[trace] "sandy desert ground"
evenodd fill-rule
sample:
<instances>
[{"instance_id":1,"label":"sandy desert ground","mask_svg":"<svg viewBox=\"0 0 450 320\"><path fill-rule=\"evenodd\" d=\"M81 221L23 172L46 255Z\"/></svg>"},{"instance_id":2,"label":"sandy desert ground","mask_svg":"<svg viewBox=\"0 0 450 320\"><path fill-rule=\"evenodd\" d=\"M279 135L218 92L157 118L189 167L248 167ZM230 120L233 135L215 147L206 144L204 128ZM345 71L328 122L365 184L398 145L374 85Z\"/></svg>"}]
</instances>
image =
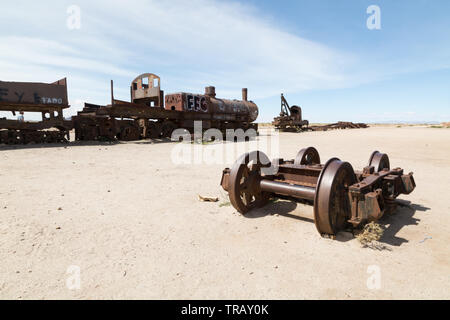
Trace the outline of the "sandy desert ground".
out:
<instances>
[{"instance_id":1,"label":"sandy desert ground","mask_svg":"<svg viewBox=\"0 0 450 320\"><path fill-rule=\"evenodd\" d=\"M323 162L334 156L349 161L357 170L365 166L372 151L379 150L389 155L392 166L414 172L417 188L411 195L399 197L410 205L399 208L396 214L385 218L381 222L387 228L381 241L386 250L365 249L348 233L339 234L336 240L320 238L313 223L304 218L311 214L312 208L286 201L273 203L244 217L236 213L232 206L219 206L226 203L226 194L219 186L222 169L231 165L237 154L222 163L195 163L175 164L173 160L174 149L181 143L153 143L146 141L113 144L103 143L73 143L69 145L0 147L0 298L7 299L314 299L413 299L450 299L450 130L411 126L376 127L367 129L281 134L279 145L281 158L292 159L301 147L315 146L319 151ZM370 265L380 269L380 289L368 287L367 282L372 275ZM221 197L218 203L198 202L199 195ZM200 152L210 150L218 145L198 145ZM227 148L246 148L247 142L233 144ZM274 138L262 133L256 142ZM74 286L79 269L80 287Z\"/></svg>"}]
</instances>

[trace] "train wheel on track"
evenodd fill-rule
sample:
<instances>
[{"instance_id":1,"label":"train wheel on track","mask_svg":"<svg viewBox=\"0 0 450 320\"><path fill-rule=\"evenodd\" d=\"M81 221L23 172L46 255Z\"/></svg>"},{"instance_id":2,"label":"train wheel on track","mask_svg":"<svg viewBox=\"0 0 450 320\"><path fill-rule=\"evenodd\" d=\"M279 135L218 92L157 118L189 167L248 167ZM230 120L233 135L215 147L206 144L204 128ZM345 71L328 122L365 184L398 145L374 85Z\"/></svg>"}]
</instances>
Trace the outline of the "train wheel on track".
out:
<instances>
[{"instance_id":1,"label":"train wheel on track","mask_svg":"<svg viewBox=\"0 0 450 320\"><path fill-rule=\"evenodd\" d=\"M299 151L294 161L295 166L296 165L309 165L320 164L320 157L318 151L313 147L307 147L309 148L304 148Z\"/></svg>"},{"instance_id":2,"label":"train wheel on track","mask_svg":"<svg viewBox=\"0 0 450 320\"><path fill-rule=\"evenodd\" d=\"M348 196L348 187L357 182L356 176L352 167L348 162L343 162L336 158L331 158L324 166L317 183L314 204L314 218L316 227L320 234L327 234L334 235L348 225L348 221L351 217L351 202Z\"/></svg>"},{"instance_id":3,"label":"train wheel on track","mask_svg":"<svg viewBox=\"0 0 450 320\"><path fill-rule=\"evenodd\" d=\"M270 162L267 156L263 152L255 151L249 153L246 153L236 160L230 172L230 182L229 193L230 201L237 211L244 214L255 208L261 207L266 204L271 194L260 190L261 168L267 166Z\"/></svg>"}]
</instances>

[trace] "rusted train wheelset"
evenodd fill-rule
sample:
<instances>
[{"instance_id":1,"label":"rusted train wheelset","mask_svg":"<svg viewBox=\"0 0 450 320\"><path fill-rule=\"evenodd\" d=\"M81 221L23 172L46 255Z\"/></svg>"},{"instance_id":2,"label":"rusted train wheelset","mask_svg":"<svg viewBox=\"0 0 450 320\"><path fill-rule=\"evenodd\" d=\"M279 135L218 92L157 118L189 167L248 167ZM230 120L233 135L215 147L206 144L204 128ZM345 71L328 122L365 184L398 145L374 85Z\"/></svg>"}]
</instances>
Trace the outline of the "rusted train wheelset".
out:
<instances>
[{"instance_id":1,"label":"rusted train wheelset","mask_svg":"<svg viewBox=\"0 0 450 320\"><path fill-rule=\"evenodd\" d=\"M357 227L369 221L375 221L381 218L384 213L392 213L396 208L395 199L401 194L409 194L415 189L415 182L412 173L404 174L401 168L390 169L390 163L387 155L377 151L373 152L369 159L369 164L361 171L355 171L350 163L334 158L329 159L325 164L321 164L318 151L313 147L308 147L300 150L294 160L275 159L271 162L263 152L257 151L244 154L234 163L233 167L224 169L221 182L222 187L228 192L230 201L236 210L243 214L265 205L271 197L282 198L308 203L314 206L314 220L316 227L320 234L334 235L338 232L350 226Z\"/></svg>"}]
</instances>

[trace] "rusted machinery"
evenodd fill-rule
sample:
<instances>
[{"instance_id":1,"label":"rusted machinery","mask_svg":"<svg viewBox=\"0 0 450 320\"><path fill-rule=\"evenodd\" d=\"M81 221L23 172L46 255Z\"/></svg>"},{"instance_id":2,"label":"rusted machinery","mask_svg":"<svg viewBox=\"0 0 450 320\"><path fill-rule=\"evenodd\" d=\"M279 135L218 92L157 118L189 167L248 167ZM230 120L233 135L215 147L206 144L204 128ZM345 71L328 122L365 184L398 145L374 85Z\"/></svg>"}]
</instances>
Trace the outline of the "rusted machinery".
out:
<instances>
[{"instance_id":1,"label":"rusted machinery","mask_svg":"<svg viewBox=\"0 0 450 320\"><path fill-rule=\"evenodd\" d=\"M301 149L294 160L275 159L272 163L263 152L257 151L244 154L234 163L233 167L224 169L222 176L221 185L229 194L230 201L236 210L243 214L263 206L273 197L282 198L308 203L314 206L314 220L316 227L320 234L334 235L341 230L351 227L358 227L369 221L375 221L381 218L384 214L393 212L396 208L396 198L401 194L409 194L415 189L415 182L412 173L405 174L401 168L390 169L390 162L387 155L376 151L370 156L369 163L362 171L354 171L350 163L334 158L330 159L324 164L320 164L320 157L318 151L312 147Z\"/></svg>"},{"instance_id":2,"label":"rusted machinery","mask_svg":"<svg viewBox=\"0 0 450 320\"><path fill-rule=\"evenodd\" d=\"M130 89L131 97L131 102L114 99L112 84L111 85L111 104L106 106L98 106L86 103L84 108L75 119L76 140L93 140L104 139L135 140L142 138L159 138L170 137L173 131L178 128L182 128L192 133L194 129L194 121L201 121L202 129L216 128L223 131L227 129L242 129L246 130L250 128L257 130L257 124L253 123L258 115L258 108L256 104L247 100L247 89L242 89L242 100L230 100L216 98L215 87L206 87L205 94L177 93L164 96L164 92L160 88L160 77L150 73L145 73L137 77L132 81Z\"/></svg>"},{"instance_id":3,"label":"rusted machinery","mask_svg":"<svg viewBox=\"0 0 450 320\"><path fill-rule=\"evenodd\" d=\"M283 94L281 94L281 109L280 116L274 118L274 120L272 123L275 127L277 129L281 131L294 132L308 130L309 121L302 119L302 111L300 107L295 105L291 107L289 105Z\"/></svg>"},{"instance_id":4,"label":"rusted machinery","mask_svg":"<svg viewBox=\"0 0 450 320\"><path fill-rule=\"evenodd\" d=\"M338 129L343 129L366 128L369 126L364 123L356 123L340 121L339 122L325 125L320 125L310 126L308 121L302 119L302 110L299 106L295 106L290 107L288 103L283 94L281 94L281 111L279 116L274 118L272 125L278 130L286 132L316 131L324 131Z\"/></svg>"},{"instance_id":5,"label":"rusted machinery","mask_svg":"<svg viewBox=\"0 0 450 320\"><path fill-rule=\"evenodd\" d=\"M202 130L216 128L224 132L228 129L259 129L255 121L258 115L258 107L254 102L247 100L247 89L242 89L242 100L217 99L214 87L206 87L205 94L177 93L164 96L164 92L160 88L160 77L149 72L136 77L132 82L130 88L131 102L114 99L113 84L111 80L111 104L105 106L86 103L84 109L69 121L63 119L63 110L69 108L67 96L67 85L66 78L50 84L41 83L9 82L0 81L0 111L11 111L15 116L18 111L20 115L17 120L0 118L0 143L12 144L52 142L64 142L68 140L70 130L75 128L75 140L137 140L143 138L160 138L171 137L173 131L178 128L182 128L193 134L195 121L200 121ZM42 113L42 122L23 122L23 112L37 112Z\"/></svg>"},{"instance_id":6,"label":"rusted machinery","mask_svg":"<svg viewBox=\"0 0 450 320\"><path fill-rule=\"evenodd\" d=\"M44 83L6 82L0 80L0 111L10 111L15 116L19 113L18 120L13 120L4 118L0 118L0 143L11 144L42 143L45 142L62 142L67 141L69 132L71 125L70 121L65 121L63 117L63 109L69 108L67 96L67 84L65 78L50 84ZM41 113L42 117L42 121L24 121L23 112L34 112Z\"/></svg>"}]
</instances>

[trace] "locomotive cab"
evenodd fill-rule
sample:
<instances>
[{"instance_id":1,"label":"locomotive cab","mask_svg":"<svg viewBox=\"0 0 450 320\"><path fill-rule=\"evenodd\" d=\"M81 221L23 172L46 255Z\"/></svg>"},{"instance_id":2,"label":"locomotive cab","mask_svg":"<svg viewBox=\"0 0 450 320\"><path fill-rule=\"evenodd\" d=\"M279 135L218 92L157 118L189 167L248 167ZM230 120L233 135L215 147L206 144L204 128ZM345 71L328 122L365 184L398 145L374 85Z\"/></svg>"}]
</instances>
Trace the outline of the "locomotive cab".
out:
<instances>
[{"instance_id":1,"label":"locomotive cab","mask_svg":"<svg viewBox=\"0 0 450 320\"><path fill-rule=\"evenodd\" d=\"M150 73L146 73L140 75L133 80L131 84L130 90L131 96L131 103L144 104L150 107L157 107L164 108L164 92L160 88L160 77L154 74Z\"/></svg>"}]
</instances>

